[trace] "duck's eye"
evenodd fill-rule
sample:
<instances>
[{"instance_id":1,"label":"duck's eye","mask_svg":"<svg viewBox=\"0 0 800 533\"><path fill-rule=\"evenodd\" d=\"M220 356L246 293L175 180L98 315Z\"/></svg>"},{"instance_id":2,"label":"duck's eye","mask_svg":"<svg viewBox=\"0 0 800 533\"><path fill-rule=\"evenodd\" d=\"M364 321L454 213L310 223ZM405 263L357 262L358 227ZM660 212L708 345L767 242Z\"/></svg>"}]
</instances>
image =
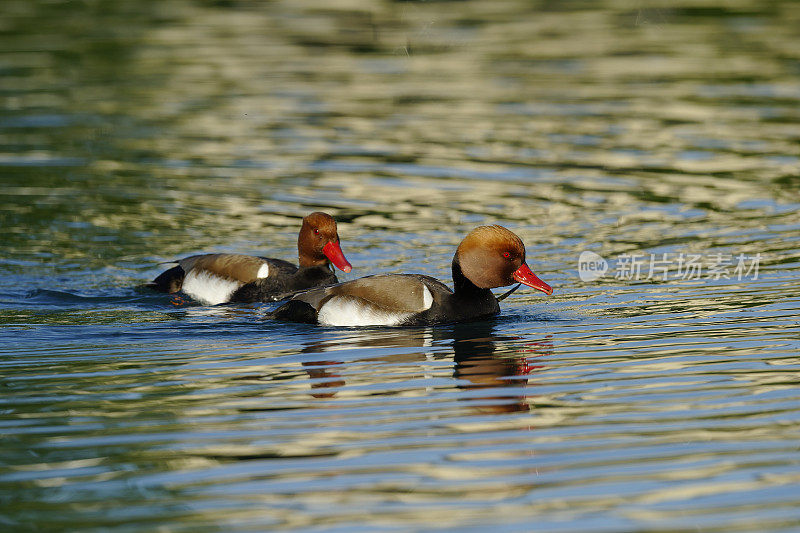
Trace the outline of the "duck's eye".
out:
<instances>
[{"instance_id":1,"label":"duck's eye","mask_svg":"<svg viewBox=\"0 0 800 533\"><path fill-rule=\"evenodd\" d=\"M314 229L314 234L317 235L319 234L319 229L314 228L316 229Z\"/></svg>"},{"instance_id":2,"label":"duck's eye","mask_svg":"<svg viewBox=\"0 0 800 533\"><path fill-rule=\"evenodd\" d=\"M503 252L503 254L502 254L504 258L509 259L511 258L511 256L510 252L506 251L507 252Z\"/></svg>"}]
</instances>

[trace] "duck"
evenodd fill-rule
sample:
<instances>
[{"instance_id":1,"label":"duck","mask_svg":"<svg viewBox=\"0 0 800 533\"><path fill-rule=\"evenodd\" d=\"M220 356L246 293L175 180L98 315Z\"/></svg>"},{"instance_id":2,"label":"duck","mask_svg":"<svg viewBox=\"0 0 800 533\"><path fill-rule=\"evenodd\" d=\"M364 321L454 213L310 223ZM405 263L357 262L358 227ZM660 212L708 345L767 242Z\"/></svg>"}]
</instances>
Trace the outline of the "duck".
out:
<instances>
[{"instance_id":1,"label":"duck","mask_svg":"<svg viewBox=\"0 0 800 533\"><path fill-rule=\"evenodd\" d=\"M491 317L500 312L499 301L490 289L520 283L550 295L554 291L549 285L537 277L527 264L524 242L511 231L499 225L486 225L477 227L467 234L458 246L452 261L453 290L435 278L420 274L382 274L369 276L325 287L311 289L295 295L267 316L276 320L334 326L417 326L464 322Z\"/></svg>"},{"instance_id":2,"label":"duck","mask_svg":"<svg viewBox=\"0 0 800 533\"><path fill-rule=\"evenodd\" d=\"M282 259L227 253L193 255L176 261L177 265L163 272L146 286L156 291L171 294L180 292L203 304L214 305L225 303L246 303L275 301L284 299L299 291L315 287L339 283L331 264L345 273L351 272L352 266L345 257L341 249L336 223L333 217L324 212L314 212L303 218L298 237L298 267Z\"/></svg>"}]
</instances>

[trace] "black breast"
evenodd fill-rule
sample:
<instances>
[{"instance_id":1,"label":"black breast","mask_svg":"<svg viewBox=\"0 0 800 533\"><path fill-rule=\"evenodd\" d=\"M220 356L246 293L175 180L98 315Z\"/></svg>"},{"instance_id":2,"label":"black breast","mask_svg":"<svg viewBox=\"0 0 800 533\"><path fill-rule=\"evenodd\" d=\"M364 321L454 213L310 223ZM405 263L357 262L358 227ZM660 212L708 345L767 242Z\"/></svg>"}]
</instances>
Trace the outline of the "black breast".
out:
<instances>
[{"instance_id":1,"label":"black breast","mask_svg":"<svg viewBox=\"0 0 800 533\"><path fill-rule=\"evenodd\" d=\"M500 309L496 297L486 288L485 293L466 298L458 294L450 294L440 298L435 298L432 307L424 312L412 316L406 321L405 325L426 325L462 322L490 317L499 313Z\"/></svg>"},{"instance_id":2,"label":"black breast","mask_svg":"<svg viewBox=\"0 0 800 533\"><path fill-rule=\"evenodd\" d=\"M405 321L405 325L426 325L461 322L494 316L501 311L497 299L489 289L480 289L469 283L468 287L460 286L456 292L451 291L447 286L434 278L426 276L418 276L432 293L434 300L430 308L424 312L413 315Z\"/></svg>"}]
</instances>

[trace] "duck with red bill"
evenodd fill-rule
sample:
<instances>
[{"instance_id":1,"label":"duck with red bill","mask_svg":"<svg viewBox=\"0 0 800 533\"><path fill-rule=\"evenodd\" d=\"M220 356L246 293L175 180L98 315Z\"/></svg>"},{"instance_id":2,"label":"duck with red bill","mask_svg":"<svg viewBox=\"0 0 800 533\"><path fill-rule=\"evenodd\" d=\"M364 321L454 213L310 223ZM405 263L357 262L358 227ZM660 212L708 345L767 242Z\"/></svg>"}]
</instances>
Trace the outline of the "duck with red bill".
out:
<instances>
[{"instance_id":1,"label":"duck with red bill","mask_svg":"<svg viewBox=\"0 0 800 533\"><path fill-rule=\"evenodd\" d=\"M498 301L505 296L497 297L489 289L521 283L550 295L554 290L534 274L525 262L525 248L520 238L512 232L500 226L480 226L468 234L458 246L452 262L454 289L429 276L418 274L389 274L370 276L327 287L316 288L296 295L271 314L272 319L312 323L333 326L414 326L467 321L492 316L500 312Z\"/></svg>"},{"instance_id":2,"label":"duck with red bill","mask_svg":"<svg viewBox=\"0 0 800 533\"><path fill-rule=\"evenodd\" d=\"M299 267L280 259L227 253L197 255L178 260L176 266L162 273L148 286L161 292L172 293L181 292L195 300L208 305L232 302L265 302L279 300L306 289L338 283L331 264L348 274L353 268L342 252L335 220L326 213L314 212L304 218L298 236L298 251Z\"/></svg>"}]
</instances>

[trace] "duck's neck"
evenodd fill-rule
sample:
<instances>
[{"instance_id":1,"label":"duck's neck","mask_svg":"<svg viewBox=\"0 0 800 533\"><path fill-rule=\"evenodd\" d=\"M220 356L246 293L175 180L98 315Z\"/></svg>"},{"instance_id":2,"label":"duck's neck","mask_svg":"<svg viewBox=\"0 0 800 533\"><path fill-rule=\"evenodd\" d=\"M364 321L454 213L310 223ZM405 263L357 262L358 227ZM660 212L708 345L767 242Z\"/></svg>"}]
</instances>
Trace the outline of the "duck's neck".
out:
<instances>
[{"instance_id":1,"label":"duck's neck","mask_svg":"<svg viewBox=\"0 0 800 533\"><path fill-rule=\"evenodd\" d=\"M286 287L290 290L303 290L318 286L332 284L338 282L333 269L329 263L312 266L301 266L291 275L287 278Z\"/></svg>"},{"instance_id":2,"label":"duck's neck","mask_svg":"<svg viewBox=\"0 0 800 533\"><path fill-rule=\"evenodd\" d=\"M490 297L494 299L493 295L489 289L481 288L477 286L464 275L457 257L454 257L452 264L452 277L454 285L454 294L460 297L475 298L483 298Z\"/></svg>"},{"instance_id":3,"label":"duck's neck","mask_svg":"<svg viewBox=\"0 0 800 533\"><path fill-rule=\"evenodd\" d=\"M334 269L330 263L327 262L317 263L318 264L306 265L300 264L298 269L295 273L295 276L305 275L310 272L318 272L328 274L333 274L335 273Z\"/></svg>"},{"instance_id":4,"label":"duck's neck","mask_svg":"<svg viewBox=\"0 0 800 533\"><path fill-rule=\"evenodd\" d=\"M319 267L321 266L330 268L328 260L323 254L312 254L300 249L298 255L298 265L301 269L306 268Z\"/></svg>"}]
</instances>

